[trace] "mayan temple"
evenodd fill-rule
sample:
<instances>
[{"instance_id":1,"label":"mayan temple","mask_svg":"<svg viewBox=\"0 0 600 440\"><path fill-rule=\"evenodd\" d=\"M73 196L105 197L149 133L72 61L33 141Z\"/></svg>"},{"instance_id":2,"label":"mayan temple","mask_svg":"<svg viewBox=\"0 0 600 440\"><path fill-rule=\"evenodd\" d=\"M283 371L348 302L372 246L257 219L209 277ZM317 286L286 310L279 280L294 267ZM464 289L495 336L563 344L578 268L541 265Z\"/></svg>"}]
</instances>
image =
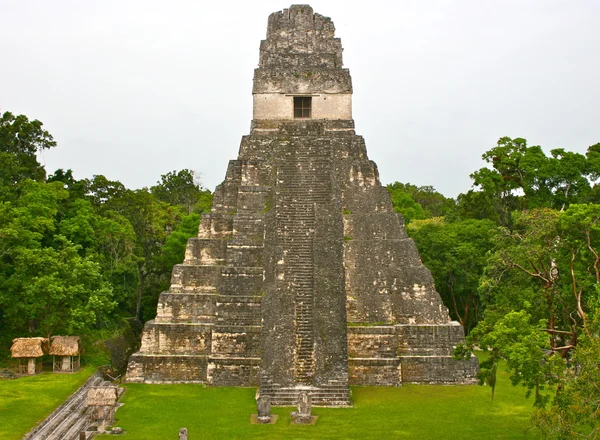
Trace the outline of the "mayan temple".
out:
<instances>
[{"instance_id":1,"label":"mayan temple","mask_svg":"<svg viewBox=\"0 0 600 440\"><path fill-rule=\"evenodd\" d=\"M376 164L368 159L364 139L355 133L352 115L352 86L349 70L343 68L341 39L335 38L332 20L315 13L309 5L295 5L269 16L266 41L261 41L259 67L255 70L253 88L253 118L249 135L242 137L237 159L229 162L224 182L216 188L212 210L202 218L198 236L189 240L184 262L173 269L170 290L160 295L156 318L145 325L140 351L130 358L127 381L153 383L198 382L216 386L260 386L260 394L270 396L274 405L293 405L302 389L310 393L314 405L343 406L350 404L349 385L375 385L398 386L404 383L473 383L478 367L476 360L452 360L453 347L464 340L464 329L450 319L427 268L422 265L417 249L405 231L401 215L394 213L387 189L380 184Z\"/></svg>"}]
</instances>

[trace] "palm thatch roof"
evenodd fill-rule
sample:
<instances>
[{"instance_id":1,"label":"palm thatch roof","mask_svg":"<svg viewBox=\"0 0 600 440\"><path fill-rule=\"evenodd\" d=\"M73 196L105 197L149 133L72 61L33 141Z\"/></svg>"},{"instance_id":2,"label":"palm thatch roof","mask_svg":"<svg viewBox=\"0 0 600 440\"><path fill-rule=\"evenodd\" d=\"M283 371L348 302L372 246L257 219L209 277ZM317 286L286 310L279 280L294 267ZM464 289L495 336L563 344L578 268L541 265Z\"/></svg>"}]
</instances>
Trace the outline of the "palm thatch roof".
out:
<instances>
[{"instance_id":1,"label":"palm thatch roof","mask_svg":"<svg viewBox=\"0 0 600 440\"><path fill-rule=\"evenodd\" d=\"M54 336L50 338L50 347L49 354L57 356L77 356L80 352L80 337L76 336Z\"/></svg>"},{"instance_id":2,"label":"palm thatch roof","mask_svg":"<svg viewBox=\"0 0 600 440\"><path fill-rule=\"evenodd\" d=\"M87 402L88 406L115 406L118 400L118 396L117 387L113 386L106 387L89 387L87 395Z\"/></svg>"},{"instance_id":3,"label":"palm thatch roof","mask_svg":"<svg viewBox=\"0 0 600 440\"><path fill-rule=\"evenodd\" d=\"M37 337L31 338L16 338L12 340L13 344L11 348L11 354L13 358L35 358L43 356L45 348L47 348L48 340L47 338Z\"/></svg>"}]
</instances>

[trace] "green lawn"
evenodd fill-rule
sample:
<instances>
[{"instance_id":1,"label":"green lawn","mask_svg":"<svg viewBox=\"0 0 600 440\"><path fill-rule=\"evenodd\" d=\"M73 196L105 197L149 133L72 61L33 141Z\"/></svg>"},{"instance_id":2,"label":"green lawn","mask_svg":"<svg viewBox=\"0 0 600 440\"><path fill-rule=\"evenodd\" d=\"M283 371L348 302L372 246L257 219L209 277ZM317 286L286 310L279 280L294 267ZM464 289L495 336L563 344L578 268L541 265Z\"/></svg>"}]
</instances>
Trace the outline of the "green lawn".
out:
<instances>
[{"instance_id":1,"label":"green lawn","mask_svg":"<svg viewBox=\"0 0 600 440\"><path fill-rule=\"evenodd\" d=\"M87 367L76 373L72 374L57 374L46 372L36 376L24 377L14 380L0 380L0 440L19 440L40 421L47 417L57 407L61 404L86 381L89 376L95 371L95 367Z\"/></svg>"},{"instance_id":2,"label":"green lawn","mask_svg":"<svg viewBox=\"0 0 600 440\"><path fill-rule=\"evenodd\" d=\"M255 412L255 389L241 388L208 388L201 385L162 385L128 384L122 400L125 404L118 410L116 425L128 430L122 439L157 440L176 438L180 427L188 428L190 439L362 439L529 439L536 438L531 432L527 432L529 416L532 410L532 400L524 398L524 389L511 386L504 372L499 374L495 401L490 401L490 388L475 386L420 386L410 385L398 388L354 387L352 391L354 407L341 409L313 408L313 414L320 416L315 426L297 426L289 424L289 414L293 408L274 408L272 412L280 415L276 425L253 425L249 423L250 415ZM0 440L17 440L65 400L95 370L90 367L74 375L59 375L50 373L13 380L0 380Z\"/></svg>"},{"instance_id":3,"label":"green lawn","mask_svg":"<svg viewBox=\"0 0 600 440\"><path fill-rule=\"evenodd\" d=\"M532 432L526 433L533 402L523 397L523 389L512 387L504 373L499 379L494 402L490 400L489 387L469 386L407 386L396 388L353 387L354 407L337 409L313 408L313 414L320 416L315 426L289 425L289 414L292 408L274 408L272 412L280 415L276 425L250 425L249 418L255 411L254 397L255 389L226 388L207 388L200 385L161 385L129 384L122 400L125 404L118 411L116 425L128 431L123 439L158 440L177 438L178 428L187 427L190 439L362 439L527 439L536 438Z\"/></svg>"}]
</instances>

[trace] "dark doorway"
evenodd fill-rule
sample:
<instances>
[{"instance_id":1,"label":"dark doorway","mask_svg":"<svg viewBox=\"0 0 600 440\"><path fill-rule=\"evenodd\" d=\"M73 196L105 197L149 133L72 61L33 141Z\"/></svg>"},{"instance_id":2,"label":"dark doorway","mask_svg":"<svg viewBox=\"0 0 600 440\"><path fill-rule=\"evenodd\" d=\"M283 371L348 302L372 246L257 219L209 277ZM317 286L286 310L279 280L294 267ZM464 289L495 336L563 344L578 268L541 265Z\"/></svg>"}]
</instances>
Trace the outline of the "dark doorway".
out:
<instances>
[{"instance_id":1,"label":"dark doorway","mask_svg":"<svg viewBox=\"0 0 600 440\"><path fill-rule=\"evenodd\" d=\"M294 118L311 118L311 111L312 97L294 97Z\"/></svg>"}]
</instances>

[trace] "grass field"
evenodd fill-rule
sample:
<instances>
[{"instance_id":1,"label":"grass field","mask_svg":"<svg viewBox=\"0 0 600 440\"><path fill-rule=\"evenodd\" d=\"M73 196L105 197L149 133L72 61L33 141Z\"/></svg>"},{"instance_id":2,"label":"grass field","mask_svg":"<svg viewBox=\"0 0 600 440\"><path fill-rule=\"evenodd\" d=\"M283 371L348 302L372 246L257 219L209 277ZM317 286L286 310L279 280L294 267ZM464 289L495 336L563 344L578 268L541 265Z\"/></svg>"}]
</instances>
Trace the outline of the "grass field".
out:
<instances>
[{"instance_id":1,"label":"grass field","mask_svg":"<svg viewBox=\"0 0 600 440\"><path fill-rule=\"evenodd\" d=\"M251 414L256 412L254 399L255 389L243 388L208 388L201 385L162 385L128 384L122 400L125 404L117 412L115 425L127 430L123 440L155 440L176 439L179 428L187 427L190 440L211 439L366 439L535 439L535 434L527 431L533 401L525 398L523 389L511 386L504 372L499 374L495 400L491 401L489 388L477 386L423 386L409 385L397 388L354 387L352 391L353 407L336 409L328 408L313 408L313 414L320 416L315 426L298 426L289 424L289 414L294 408L273 408L273 413L280 415L275 425L251 425L249 421ZM90 367L74 375L59 375L48 373L32 377L0 381L0 440L17 440L65 400L94 370ZM107 439L114 437L100 436Z\"/></svg>"},{"instance_id":2,"label":"grass field","mask_svg":"<svg viewBox=\"0 0 600 440\"><path fill-rule=\"evenodd\" d=\"M337 409L325 408L313 408L313 414L320 416L315 426L298 426L289 424L289 414L293 408L274 408L273 413L280 415L275 425L253 425L249 423L250 415L256 412L254 400L255 389L225 388L206 388L200 385L161 385L129 384L122 401L126 404L118 410L116 425L128 431L123 439L133 440L176 439L179 428L184 427L188 429L190 440L201 439L374 439L537 439L534 433L527 431L533 401L523 398L523 389L511 387L505 374L499 377L495 400L491 401L489 388L476 386L407 386L395 388L353 387L353 407Z\"/></svg>"},{"instance_id":3,"label":"grass field","mask_svg":"<svg viewBox=\"0 0 600 440\"><path fill-rule=\"evenodd\" d=\"M74 374L56 374L49 372L34 376L20 378L16 380L0 380L0 440L19 440L40 421L47 417L53 410L61 404L84 383L87 378L95 371L95 367L87 367Z\"/></svg>"}]
</instances>

